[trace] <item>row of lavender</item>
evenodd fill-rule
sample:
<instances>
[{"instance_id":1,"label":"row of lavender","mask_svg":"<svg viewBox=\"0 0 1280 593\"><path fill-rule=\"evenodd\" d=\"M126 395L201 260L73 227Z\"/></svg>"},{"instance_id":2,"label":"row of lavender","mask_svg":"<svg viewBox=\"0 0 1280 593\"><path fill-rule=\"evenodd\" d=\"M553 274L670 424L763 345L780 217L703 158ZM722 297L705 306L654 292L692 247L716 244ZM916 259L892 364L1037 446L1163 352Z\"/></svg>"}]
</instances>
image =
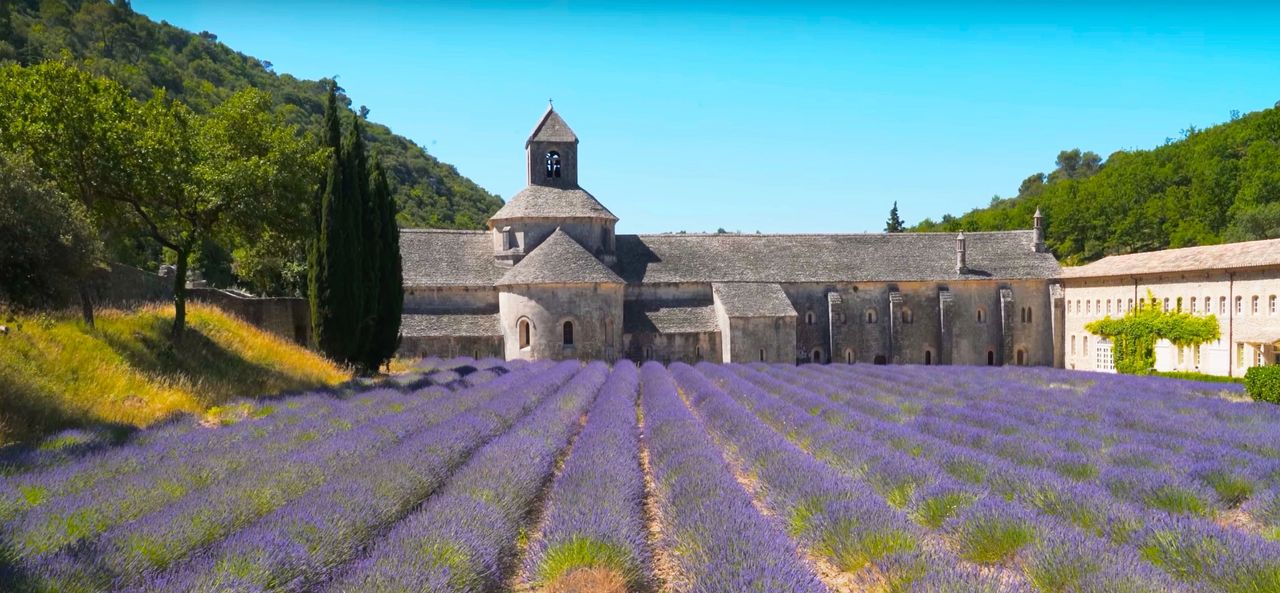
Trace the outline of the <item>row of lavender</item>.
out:
<instances>
[{"instance_id":1,"label":"row of lavender","mask_svg":"<svg viewBox=\"0 0 1280 593\"><path fill-rule=\"evenodd\" d=\"M357 466L430 424L438 423L519 382L520 375L534 372L532 368L502 376L497 369L470 374L472 397L447 398L448 390L434 385L408 394L386 388L351 394L315 393L260 405L257 418L217 429L200 428L191 418L141 433L123 446L96 451L81 457L38 464L38 469L0 480L0 538L4 581L40 583L53 590L99 590L125 576L160 567L309 492L331 476Z\"/></svg>"},{"instance_id":2,"label":"row of lavender","mask_svg":"<svg viewBox=\"0 0 1280 593\"><path fill-rule=\"evenodd\" d=\"M1006 372L1003 384L998 372L980 369L894 369L901 375L893 381L873 369L763 368L759 370L729 367L793 405L790 418L758 403L755 411L828 464L864 478L887 501L912 513L921 525L940 527L954 549L970 561L991 564L1019 563L1029 584L1041 589L1174 590L1172 578L1195 590L1262 591L1280 588L1280 549L1253 532L1218 527L1194 505L1174 504L1181 492L1159 473L1144 472L1121 481L1122 471L1102 468L1115 477L1104 486L1090 482L1091 473L1077 465L1048 463L1054 456L1025 455L1026 450L1042 449L1048 433L1009 420L1020 413L1050 424L1053 418L1035 410L1056 405L1036 398L1052 393L1020 393L1007 398L1022 402L1020 409L1002 408L985 417L988 431L942 418L952 415L977 423L983 406L1002 398L1000 391L1020 387ZM1098 445L1104 448L1123 442L1124 429L1109 427L1105 416L1095 418L1090 429L1109 433ZM725 375L726 369L707 366L704 373ZM840 440L830 441L822 435L834 428ZM801 430L806 416L820 426ZM1090 404L1087 396L1072 403L1078 407ZM1058 379L1081 380L1078 374ZM1102 461L1089 457L1084 465ZM728 391L750 391L739 386ZM1233 503L1223 498L1223 509Z\"/></svg>"},{"instance_id":3,"label":"row of lavender","mask_svg":"<svg viewBox=\"0 0 1280 593\"><path fill-rule=\"evenodd\" d=\"M271 414L213 431L172 424L139 434L127 446L26 461L28 469L0 481L0 534L8 588L37 591L498 591L530 583L536 590L826 591L835 578L843 587L923 593L947 591L1280 591L1280 549L1264 536L1277 481L1276 419L1268 410L1206 397L1181 383L1155 383L1165 394L1134 394L1153 385L1049 370L834 366L644 365L515 364L510 373L428 360L416 376L403 377L393 386L344 397L305 396L275 402ZM1242 513L1249 522L1218 525Z\"/></svg>"}]
</instances>

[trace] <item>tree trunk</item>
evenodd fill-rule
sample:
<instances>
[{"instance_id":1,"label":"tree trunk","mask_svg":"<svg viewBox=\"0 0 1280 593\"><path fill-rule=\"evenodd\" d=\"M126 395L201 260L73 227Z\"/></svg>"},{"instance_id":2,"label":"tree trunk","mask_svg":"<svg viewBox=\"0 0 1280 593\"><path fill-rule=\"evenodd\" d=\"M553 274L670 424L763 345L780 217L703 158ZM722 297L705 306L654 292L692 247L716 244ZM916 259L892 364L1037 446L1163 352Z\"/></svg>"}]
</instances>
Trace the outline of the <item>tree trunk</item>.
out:
<instances>
[{"instance_id":1,"label":"tree trunk","mask_svg":"<svg viewBox=\"0 0 1280 593\"><path fill-rule=\"evenodd\" d=\"M176 265L174 285L174 295L175 315L171 332L172 339L176 342L181 339L185 330L186 320L186 279L188 268L189 250L178 251Z\"/></svg>"},{"instance_id":2,"label":"tree trunk","mask_svg":"<svg viewBox=\"0 0 1280 593\"><path fill-rule=\"evenodd\" d=\"M82 278L77 282L77 286L81 303L82 316L85 323L89 328L95 327L94 316L94 312L89 282L87 278Z\"/></svg>"}]
</instances>

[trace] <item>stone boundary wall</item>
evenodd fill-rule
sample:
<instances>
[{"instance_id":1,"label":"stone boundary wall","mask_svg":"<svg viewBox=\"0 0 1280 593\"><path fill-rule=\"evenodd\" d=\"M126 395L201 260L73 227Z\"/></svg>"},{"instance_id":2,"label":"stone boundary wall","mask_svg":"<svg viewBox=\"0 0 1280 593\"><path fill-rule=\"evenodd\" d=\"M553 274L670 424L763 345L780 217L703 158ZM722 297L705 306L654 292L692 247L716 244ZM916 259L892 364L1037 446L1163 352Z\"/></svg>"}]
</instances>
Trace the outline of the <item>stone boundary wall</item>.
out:
<instances>
[{"instance_id":1,"label":"stone boundary wall","mask_svg":"<svg viewBox=\"0 0 1280 593\"><path fill-rule=\"evenodd\" d=\"M92 295L95 307L130 308L149 303L164 302L171 302L173 297L173 280L154 273L122 264L110 263L107 269L96 270L91 277ZM78 300L72 300L73 306L78 306Z\"/></svg>"},{"instance_id":2,"label":"stone boundary wall","mask_svg":"<svg viewBox=\"0 0 1280 593\"><path fill-rule=\"evenodd\" d=\"M309 345L311 340L311 330L309 304L306 299L294 297L247 297L216 288L188 288L189 300L211 304L264 330L293 341L302 345Z\"/></svg>"}]
</instances>

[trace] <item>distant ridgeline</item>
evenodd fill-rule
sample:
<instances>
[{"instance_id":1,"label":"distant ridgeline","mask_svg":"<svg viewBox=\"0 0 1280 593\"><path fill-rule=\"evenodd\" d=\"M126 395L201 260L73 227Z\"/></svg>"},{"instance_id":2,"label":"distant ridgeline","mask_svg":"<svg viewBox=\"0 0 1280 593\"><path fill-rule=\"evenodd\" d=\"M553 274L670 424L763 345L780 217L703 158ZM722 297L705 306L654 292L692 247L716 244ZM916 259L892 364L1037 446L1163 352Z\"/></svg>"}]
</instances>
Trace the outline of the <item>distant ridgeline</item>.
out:
<instances>
[{"instance_id":1,"label":"distant ridgeline","mask_svg":"<svg viewBox=\"0 0 1280 593\"><path fill-rule=\"evenodd\" d=\"M221 43L212 32L191 33L164 22L157 23L133 11L126 0L111 3L98 0L0 0L0 64L12 62L28 65L69 55L87 69L122 83L140 101L149 98L153 87L160 87L199 113L206 112L240 89L249 85L269 92L288 121L318 133L324 109L325 87L321 81L301 80L287 74L274 74L270 62L239 53ZM371 152L379 156L388 173L399 211L398 221L405 227L478 229L504 202L457 172L456 168L431 156L424 149L382 125L367 122L363 127ZM350 106L350 100L343 95L340 99Z\"/></svg>"},{"instance_id":2,"label":"distant ridgeline","mask_svg":"<svg viewBox=\"0 0 1280 593\"><path fill-rule=\"evenodd\" d=\"M1038 207L1044 212L1048 247L1065 264L1085 263L1106 255L1280 237L1280 109L1272 108L1242 116L1233 111L1229 122L1202 130L1192 127L1182 131L1183 138L1149 150L1117 151L1103 162L1097 154L1076 150L1060 152L1054 172L1033 174L1021 183L1017 197L992 199L991 204L956 217L946 214L939 223L926 218L909 231L977 231L1022 229Z\"/></svg>"}]
</instances>

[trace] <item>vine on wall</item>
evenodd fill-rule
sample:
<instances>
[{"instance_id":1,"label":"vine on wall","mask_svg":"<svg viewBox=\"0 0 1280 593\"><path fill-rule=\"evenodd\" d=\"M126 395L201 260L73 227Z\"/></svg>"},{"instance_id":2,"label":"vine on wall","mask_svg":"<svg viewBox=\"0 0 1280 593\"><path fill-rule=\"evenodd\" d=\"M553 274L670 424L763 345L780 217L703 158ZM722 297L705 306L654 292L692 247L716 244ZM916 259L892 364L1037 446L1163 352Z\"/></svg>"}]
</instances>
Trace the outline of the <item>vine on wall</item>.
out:
<instances>
[{"instance_id":1,"label":"vine on wall","mask_svg":"<svg viewBox=\"0 0 1280 593\"><path fill-rule=\"evenodd\" d=\"M1213 314L1202 317L1188 313L1164 310L1149 290L1146 299L1141 300L1136 307L1117 320L1109 316L1087 324L1084 328L1094 334L1111 340L1114 364L1118 372L1130 374L1148 374L1154 370L1155 362L1154 348L1157 340L1164 339L1179 347L1194 347L1220 338L1219 324Z\"/></svg>"}]
</instances>

